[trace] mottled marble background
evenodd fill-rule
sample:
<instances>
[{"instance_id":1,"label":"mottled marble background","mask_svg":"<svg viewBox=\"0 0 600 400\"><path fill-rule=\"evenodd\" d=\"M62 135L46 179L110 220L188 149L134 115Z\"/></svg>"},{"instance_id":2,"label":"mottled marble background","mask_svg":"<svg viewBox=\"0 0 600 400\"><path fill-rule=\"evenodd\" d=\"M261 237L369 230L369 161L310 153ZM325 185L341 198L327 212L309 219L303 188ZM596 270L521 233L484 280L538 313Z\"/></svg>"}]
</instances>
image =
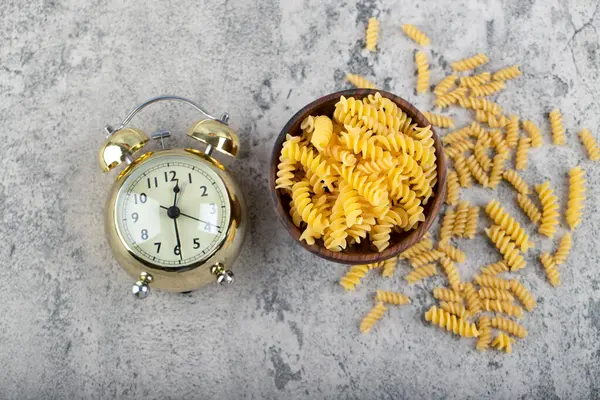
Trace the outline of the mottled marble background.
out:
<instances>
[{"instance_id":1,"label":"mottled marble background","mask_svg":"<svg viewBox=\"0 0 600 400\"><path fill-rule=\"evenodd\" d=\"M5 398L443 398L447 397L600 398L600 255L598 251L600 166L587 161L575 133L584 125L600 136L600 88L599 3L589 0L441 1L431 2L358 0L349 2L293 1L147 1L141 2L58 0L30 1L5 0L0 3L0 156L2 171L0 183L0 397ZM475 352L472 341L458 339L426 324L421 315L433 301L428 290L444 282L441 277L409 288L402 279L406 266L390 281L373 274L352 295L335 283L346 267L322 261L296 245L276 220L267 191L267 166L274 137L296 110L319 96L349 86L343 81L346 71L363 74L426 110L432 98L414 94L413 44L400 32L401 23L414 22L432 37L430 55L434 82L449 71L449 62L483 51L491 57L490 69L520 63L525 77L510 83L497 100L509 111L534 120L548 133L545 115L554 105L562 108L569 141L568 147L545 146L532 152L526 179L535 184L549 178L565 205L566 171L581 162L591 183L585 221L576 233L573 255L561 270L563 285L554 291L535 260L540 250L552 250L553 241L536 239L537 249L528 254L529 266L522 274L538 299L538 308L524 320L530 336L515 344L513 355ZM158 94L177 94L197 100L213 113L230 112L232 126L242 134L243 154L232 166L247 196L252 226L236 269L237 284L226 288L214 286L184 296L157 292L141 303L129 295L131 280L111 257L102 226L105 196L116 174L101 174L96 158L105 122L116 123L137 103ZM357 333L359 320L370 307L372 293L378 288L403 290L413 298L412 306L393 308L369 336ZM172 145L190 144L182 133L196 116L183 106L157 106L135 124L149 131L166 127L177 133ZM496 260L497 254L482 236L464 247L470 260L459 268L468 279L481 264ZM372 14L381 20L379 52L367 55L362 49L365 23ZM503 183L497 194L524 223L526 218L514 207L512 191ZM477 188L468 197L480 205L497 195ZM452 111L460 121L468 114Z\"/></svg>"}]
</instances>

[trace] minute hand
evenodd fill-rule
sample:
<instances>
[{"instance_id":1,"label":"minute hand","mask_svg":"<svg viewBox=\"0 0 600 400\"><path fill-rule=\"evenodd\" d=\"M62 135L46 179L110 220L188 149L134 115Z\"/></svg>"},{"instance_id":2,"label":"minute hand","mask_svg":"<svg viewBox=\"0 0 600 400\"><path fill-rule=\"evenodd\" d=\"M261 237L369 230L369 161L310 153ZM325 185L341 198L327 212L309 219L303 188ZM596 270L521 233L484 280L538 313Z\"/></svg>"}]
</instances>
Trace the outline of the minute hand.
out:
<instances>
[{"instance_id":1,"label":"minute hand","mask_svg":"<svg viewBox=\"0 0 600 400\"><path fill-rule=\"evenodd\" d=\"M211 223L194 217L184 213L180 212L179 214L180 216L184 216L191 219L204 223L208 225L212 225L215 226L220 229L220 226L216 225ZM168 210L170 208L161 205L160 208Z\"/></svg>"}]
</instances>

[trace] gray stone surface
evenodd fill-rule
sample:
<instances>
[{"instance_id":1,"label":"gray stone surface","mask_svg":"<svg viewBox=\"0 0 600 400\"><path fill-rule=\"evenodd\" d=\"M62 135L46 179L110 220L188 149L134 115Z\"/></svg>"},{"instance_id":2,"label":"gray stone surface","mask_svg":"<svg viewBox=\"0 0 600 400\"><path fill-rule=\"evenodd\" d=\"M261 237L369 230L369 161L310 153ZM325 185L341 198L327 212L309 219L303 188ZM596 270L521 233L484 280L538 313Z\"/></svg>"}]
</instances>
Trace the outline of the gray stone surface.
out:
<instances>
[{"instance_id":1,"label":"gray stone surface","mask_svg":"<svg viewBox=\"0 0 600 400\"><path fill-rule=\"evenodd\" d=\"M0 233L0 397L7 398L184 398L443 398L447 397L600 398L600 281L598 241L600 164L587 161L575 133L585 125L599 137L600 90L599 3L587 0L388 2L363 0L339 4L316 1L149 1L144 2L51 0L31 2L7 1L0 2L0 123L1 128ZM523 319L530 336L515 344L513 355L475 352L472 341L457 339L423 322L422 314L433 302L429 289L444 283L442 277L409 288L401 278L409 267L401 266L396 278L385 280L373 273L355 293L345 293L336 283L346 267L319 260L294 243L276 221L267 191L266 169L275 135L295 111L318 96L346 87L344 72L361 73L426 110L432 97L414 95L413 45L398 28L404 22L415 23L431 36L432 81L449 72L448 62L482 51L489 55L491 70L519 62L525 75L497 98L507 110L540 123L546 135L544 147L533 151L525 177L531 184L550 179L565 205L567 170L582 163L591 184L584 222L576 233L573 254L561 269L563 286L552 290L536 260L540 250L551 250L557 243L534 235L537 248L528 254L529 266L521 274L538 299L538 308ZM101 175L95 157L103 138L102 125L119 120L138 102L159 94L177 94L199 100L212 112L228 111L243 140L243 154L233 166L248 199L252 227L236 270L237 285L224 289L214 286L185 296L157 292L143 302L133 301L129 293L131 281L112 258L102 228L104 200L115 174ZM413 305L392 309L370 335L358 334L358 322L371 305L371 295L378 288L403 290L413 298ZM184 107L157 107L136 123L146 130L170 128L180 134L195 117ZM498 255L482 236L470 243L460 242L470 258L459 269L466 278ZM550 145L546 114L553 105L563 109L569 144L560 148ZM467 196L480 205L497 195L523 223L525 217L514 207L513 192L503 183L497 194L474 188ZM365 21L373 14L381 19L381 37L376 55L362 51ZM179 134L173 144L190 143ZM452 110L460 121L468 114Z\"/></svg>"}]
</instances>

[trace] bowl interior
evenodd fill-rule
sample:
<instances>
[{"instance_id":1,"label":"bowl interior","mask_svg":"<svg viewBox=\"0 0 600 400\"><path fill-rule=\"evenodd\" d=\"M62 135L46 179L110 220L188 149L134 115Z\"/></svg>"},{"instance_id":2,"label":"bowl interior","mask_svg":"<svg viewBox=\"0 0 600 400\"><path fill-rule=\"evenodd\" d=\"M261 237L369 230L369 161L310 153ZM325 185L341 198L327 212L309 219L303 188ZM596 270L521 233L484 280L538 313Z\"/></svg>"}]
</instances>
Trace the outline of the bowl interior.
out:
<instances>
[{"instance_id":1,"label":"bowl interior","mask_svg":"<svg viewBox=\"0 0 600 400\"><path fill-rule=\"evenodd\" d=\"M433 189L434 195L424 207L425 220L416 229L406 232L392 232L390 240L390 246L380 253L372 248L369 241L363 241L359 244L355 244L340 252L334 252L326 249L321 241L317 240L315 244L311 245L299 240L302 230L294 225L289 214L289 203L291 199L289 195L280 190L275 189L275 183L280 153L287 133L298 137L301 133L300 124L307 115L326 115L331 116L341 95L360 99L377 92L393 101L415 122L420 126L426 126L430 123L414 106L403 99L390 93L381 90L367 89L351 89L330 94L314 101L303 108L292 117L284 127L275 142L272 153L269 175L269 184L273 201L277 211L278 217L288 231L304 248L317 255L328 260L349 264L360 264L378 262L392 257L406 250L419 240L428 230L438 214L445 194L446 164L442 146L436 132L432 128L437 158L437 182Z\"/></svg>"}]
</instances>

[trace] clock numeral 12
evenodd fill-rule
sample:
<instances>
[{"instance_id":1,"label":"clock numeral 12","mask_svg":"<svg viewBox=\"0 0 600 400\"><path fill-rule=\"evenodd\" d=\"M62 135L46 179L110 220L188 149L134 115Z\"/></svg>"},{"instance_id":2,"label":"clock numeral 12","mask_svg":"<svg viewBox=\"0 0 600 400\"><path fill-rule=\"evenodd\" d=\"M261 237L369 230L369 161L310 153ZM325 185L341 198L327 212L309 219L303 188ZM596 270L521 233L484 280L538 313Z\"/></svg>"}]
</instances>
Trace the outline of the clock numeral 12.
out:
<instances>
[{"instance_id":1,"label":"clock numeral 12","mask_svg":"<svg viewBox=\"0 0 600 400\"><path fill-rule=\"evenodd\" d=\"M178 180L176 177L176 171L170 170L172 171L166 171L164 172L165 182L173 181L177 181ZM170 174L170 178L169 180L169 176Z\"/></svg>"}]
</instances>

